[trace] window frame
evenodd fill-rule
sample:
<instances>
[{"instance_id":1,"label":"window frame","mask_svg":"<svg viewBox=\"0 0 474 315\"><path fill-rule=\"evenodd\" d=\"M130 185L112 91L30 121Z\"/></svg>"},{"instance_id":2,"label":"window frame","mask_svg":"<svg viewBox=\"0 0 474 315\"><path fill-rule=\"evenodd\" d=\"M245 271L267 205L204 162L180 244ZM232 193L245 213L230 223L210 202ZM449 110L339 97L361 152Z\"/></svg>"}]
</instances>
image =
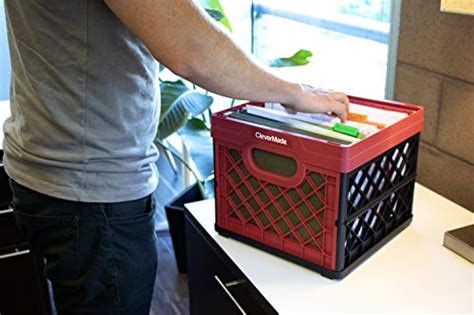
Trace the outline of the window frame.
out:
<instances>
[{"instance_id":1,"label":"window frame","mask_svg":"<svg viewBox=\"0 0 474 315\"><path fill-rule=\"evenodd\" d=\"M385 80L385 89L384 94L386 99L393 99L394 95L396 68L400 21L400 13L402 0L390 0L390 26L388 30L368 28L328 18L316 17L293 12L285 10L272 8L271 6L262 4L252 0L251 15L251 47L252 53L255 53L255 45L254 41L255 37L255 20L258 14L266 14L289 19L298 22L311 25L352 36L373 40L382 43L387 44L388 48L387 63L387 68Z\"/></svg>"}]
</instances>

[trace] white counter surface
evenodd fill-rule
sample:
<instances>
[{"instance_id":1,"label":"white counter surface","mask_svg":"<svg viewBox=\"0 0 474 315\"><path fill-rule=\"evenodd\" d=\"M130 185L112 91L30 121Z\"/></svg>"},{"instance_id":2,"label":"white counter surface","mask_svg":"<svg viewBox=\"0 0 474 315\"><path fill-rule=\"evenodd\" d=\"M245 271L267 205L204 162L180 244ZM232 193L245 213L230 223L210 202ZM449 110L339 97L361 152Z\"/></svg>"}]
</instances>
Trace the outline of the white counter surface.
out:
<instances>
[{"instance_id":1,"label":"white counter surface","mask_svg":"<svg viewBox=\"0 0 474 315\"><path fill-rule=\"evenodd\" d=\"M414 219L411 225L350 274L343 280L329 280L314 272L234 240L220 236L214 229L215 214L214 209L214 200L206 200L185 205L190 212L280 314L297 315L335 313L381 313L470 314L474 313L474 297L473 293L474 279L474 268L472 264L442 246L444 231L474 223L474 214L424 187L417 184L415 189L414 212Z\"/></svg>"}]
</instances>

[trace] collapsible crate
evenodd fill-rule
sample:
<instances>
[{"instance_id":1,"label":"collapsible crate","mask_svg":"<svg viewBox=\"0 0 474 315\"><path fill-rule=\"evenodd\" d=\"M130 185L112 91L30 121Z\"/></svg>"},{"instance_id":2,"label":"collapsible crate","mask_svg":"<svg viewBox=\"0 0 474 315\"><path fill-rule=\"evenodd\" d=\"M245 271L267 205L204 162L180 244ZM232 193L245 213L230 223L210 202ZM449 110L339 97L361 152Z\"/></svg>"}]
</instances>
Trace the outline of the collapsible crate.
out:
<instances>
[{"instance_id":1,"label":"collapsible crate","mask_svg":"<svg viewBox=\"0 0 474 315\"><path fill-rule=\"evenodd\" d=\"M316 138L262 126L228 117L230 109L214 114L212 120L212 135L214 141L216 188L216 230L222 235L234 238L314 270L329 278L343 278L372 254L407 226L412 221L412 204L416 170L419 136L423 126L423 109L419 106L351 97L351 103L408 113L407 117L367 138L350 146L337 144ZM260 107L264 104L249 103Z\"/></svg>"}]
</instances>

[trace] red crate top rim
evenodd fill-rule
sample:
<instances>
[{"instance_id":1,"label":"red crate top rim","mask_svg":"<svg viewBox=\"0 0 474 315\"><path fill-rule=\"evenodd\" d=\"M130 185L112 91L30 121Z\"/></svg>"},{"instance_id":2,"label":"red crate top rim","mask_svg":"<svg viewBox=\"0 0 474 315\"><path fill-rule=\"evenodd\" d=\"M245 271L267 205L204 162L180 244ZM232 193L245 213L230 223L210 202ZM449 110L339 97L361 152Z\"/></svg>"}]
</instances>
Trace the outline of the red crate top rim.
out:
<instances>
[{"instance_id":1,"label":"red crate top rim","mask_svg":"<svg viewBox=\"0 0 474 315\"><path fill-rule=\"evenodd\" d=\"M255 123L244 121L230 117L226 117L229 113L237 109L240 109L247 105L264 106L264 103L254 102L249 102L223 110L214 114L216 117L220 117L238 123L280 133L299 137L309 141L314 141L337 148L356 148L360 146L365 145L367 141L387 130L394 130L400 122L405 120L416 113L423 112L423 107L418 105L403 103L394 101L380 100L373 100L361 97L349 96L350 102L356 104L381 109L388 109L392 111L400 112L408 114L407 117L382 129L378 132L367 137L360 141L350 144L342 144L327 140L302 134L299 134L267 126L263 126Z\"/></svg>"}]
</instances>

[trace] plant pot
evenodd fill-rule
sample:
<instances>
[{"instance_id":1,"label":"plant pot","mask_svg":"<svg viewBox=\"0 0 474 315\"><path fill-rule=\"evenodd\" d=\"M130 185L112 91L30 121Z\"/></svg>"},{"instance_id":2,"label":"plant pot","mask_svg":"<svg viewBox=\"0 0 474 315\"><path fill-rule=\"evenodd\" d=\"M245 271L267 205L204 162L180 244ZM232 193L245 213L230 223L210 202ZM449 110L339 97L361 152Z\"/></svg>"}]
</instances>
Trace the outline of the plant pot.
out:
<instances>
[{"instance_id":1,"label":"plant pot","mask_svg":"<svg viewBox=\"0 0 474 315\"><path fill-rule=\"evenodd\" d=\"M196 201L204 200L204 198L198 185L196 184L190 186L182 192L175 198L165 206L165 209L168 222L177 265L177 268L180 273L187 273L186 243L184 209L184 204Z\"/></svg>"}]
</instances>

